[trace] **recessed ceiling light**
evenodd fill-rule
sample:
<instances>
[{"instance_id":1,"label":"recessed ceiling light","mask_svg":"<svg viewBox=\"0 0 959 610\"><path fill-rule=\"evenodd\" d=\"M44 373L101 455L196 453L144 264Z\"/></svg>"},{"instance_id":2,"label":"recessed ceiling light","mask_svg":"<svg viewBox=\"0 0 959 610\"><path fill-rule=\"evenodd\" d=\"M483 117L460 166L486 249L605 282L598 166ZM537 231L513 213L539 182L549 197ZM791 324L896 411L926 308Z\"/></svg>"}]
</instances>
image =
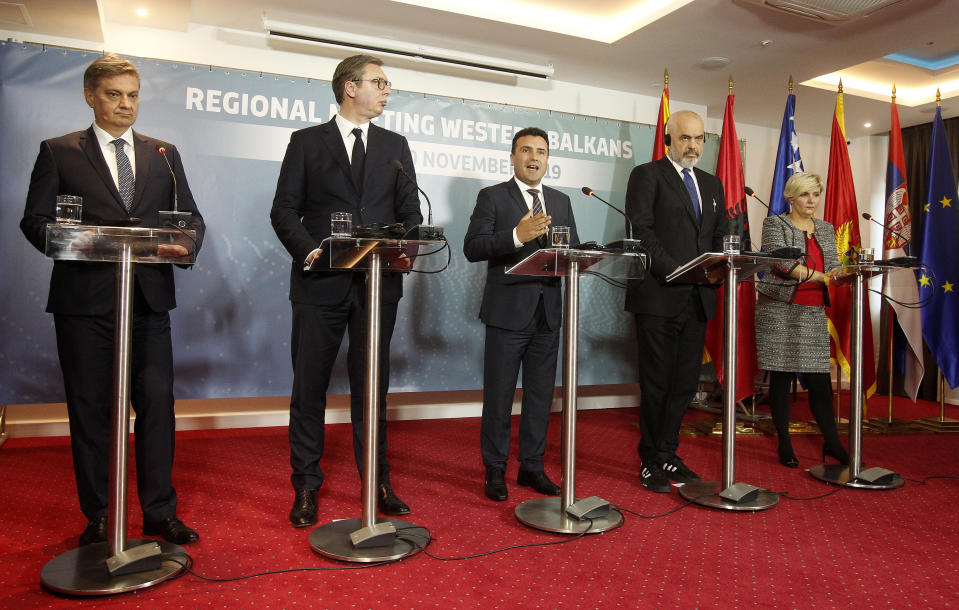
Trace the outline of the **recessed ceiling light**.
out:
<instances>
[{"instance_id":1,"label":"recessed ceiling light","mask_svg":"<svg viewBox=\"0 0 959 610\"><path fill-rule=\"evenodd\" d=\"M708 57L701 59L698 63L699 67L706 70L713 70L722 68L726 66L730 63L730 58L716 56L714 57Z\"/></svg>"},{"instance_id":2,"label":"recessed ceiling light","mask_svg":"<svg viewBox=\"0 0 959 610\"><path fill-rule=\"evenodd\" d=\"M868 128L872 127L872 123L871 122L867 122L863 124L863 127Z\"/></svg>"},{"instance_id":3,"label":"recessed ceiling light","mask_svg":"<svg viewBox=\"0 0 959 610\"><path fill-rule=\"evenodd\" d=\"M136 15L142 18L147 17L149 13L147 9L143 7L140 7L135 10Z\"/></svg>"}]
</instances>

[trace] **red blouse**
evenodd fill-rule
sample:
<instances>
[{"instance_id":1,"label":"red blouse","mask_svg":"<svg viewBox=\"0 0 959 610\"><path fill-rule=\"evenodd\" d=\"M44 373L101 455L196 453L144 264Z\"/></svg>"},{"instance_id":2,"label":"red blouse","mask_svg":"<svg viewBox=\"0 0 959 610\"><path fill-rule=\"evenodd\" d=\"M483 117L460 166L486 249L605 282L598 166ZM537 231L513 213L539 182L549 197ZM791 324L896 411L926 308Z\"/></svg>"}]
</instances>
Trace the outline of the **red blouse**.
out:
<instances>
[{"instance_id":1,"label":"red blouse","mask_svg":"<svg viewBox=\"0 0 959 610\"><path fill-rule=\"evenodd\" d=\"M825 305L824 294L824 286L819 282L810 279L799 284L794 295L793 303L808 306L821 306ZM810 239L809 234L805 232L807 259L805 265L809 271L807 272L810 276L813 271L824 272L823 253L815 237ZM800 277L800 281L806 278Z\"/></svg>"}]
</instances>

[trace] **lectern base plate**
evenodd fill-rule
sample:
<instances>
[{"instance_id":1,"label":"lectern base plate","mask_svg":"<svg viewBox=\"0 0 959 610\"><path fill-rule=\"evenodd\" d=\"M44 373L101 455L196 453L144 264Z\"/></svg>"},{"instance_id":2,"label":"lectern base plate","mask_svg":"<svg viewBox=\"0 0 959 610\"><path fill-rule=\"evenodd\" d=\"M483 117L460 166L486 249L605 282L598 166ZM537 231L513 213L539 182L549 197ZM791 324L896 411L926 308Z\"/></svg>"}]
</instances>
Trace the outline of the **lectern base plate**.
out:
<instances>
[{"instance_id":1,"label":"lectern base plate","mask_svg":"<svg viewBox=\"0 0 959 610\"><path fill-rule=\"evenodd\" d=\"M817 465L810 468L809 473L817 479L833 484L861 489L882 490L896 489L903 486L905 482L903 477L894 473L887 479L882 479L876 483L872 483L851 477L849 466L830 464L828 465Z\"/></svg>"},{"instance_id":2,"label":"lectern base plate","mask_svg":"<svg viewBox=\"0 0 959 610\"><path fill-rule=\"evenodd\" d=\"M395 560L417 553L430 542L428 529L407 522L395 519L378 519L377 523L390 522L396 530L396 536L389 545L383 546L358 548L353 545L351 534L362 527L362 518L352 518L333 521L318 528L312 532L309 539L311 547L315 552L326 557L342 561L370 563Z\"/></svg>"},{"instance_id":3,"label":"lectern base plate","mask_svg":"<svg viewBox=\"0 0 959 610\"><path fill-rule=\"evenodd\" d=\"M734 511L757 511L770 508L778 504L779 496L768 490L760 489L753 499L743 502L735 502L724 498L719 495L723 490L719 482L694 481L683 485L679 489L679 493L683 498L696 504L712 508Z\"/></svg>"},{"instance_id":4,"label":"lectern base plate","mask_svg":"<svg viewBox=\"0 0 959 610\"><path fill-rule=\"evenodd\" d=\"M568 534L593 533L598 533L619 527L623 521L623 515L615 509L611 508L605 516L591 520L581 520L570 517L561 505L561 497L549 497L529 500L518 505L514 511L518 520L525 525L538 529L551 532Z\"/></svg>"},{"instance_id":5,"label":"lectern base plate","mask_svg":"<svg viewBox=\"0 0 959 610\"><path fill-rule=\"evenodd\" d=\"M97 596L117 594L152 586L176 576L184 570L183 565L165 558L158 567L147 571L115 576L111 576L107 567L106 561L110 554L108 542L89 544L66 552L51 560L44 566L41 572L42 585L54 591L70 595L87 596ZM182 553L184 563L187 559L184 549L178 545L164 541L156 541L164 555ZM131 539L126 541L128 547L155 542L153 540Z\"/></svg>"}]
</instances>

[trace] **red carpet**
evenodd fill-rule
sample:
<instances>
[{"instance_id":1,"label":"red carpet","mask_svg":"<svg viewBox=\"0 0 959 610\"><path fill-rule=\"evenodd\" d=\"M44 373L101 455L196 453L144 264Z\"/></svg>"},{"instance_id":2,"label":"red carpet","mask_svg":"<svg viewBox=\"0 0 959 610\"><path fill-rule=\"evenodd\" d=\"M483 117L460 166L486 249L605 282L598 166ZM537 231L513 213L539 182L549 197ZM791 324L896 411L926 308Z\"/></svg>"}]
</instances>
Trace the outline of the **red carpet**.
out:
<instances>
[{"instance_id":1,"label":"red carpet","mask_svg":"<svg viewBox=\"0 0 959 610\"><path fill-rule=\"evenodd\" d=\"M297 572L223 583L206 582L189 574L140 592L80 601L51 594L40 586L40 570L48 560L73 547L85 521L77 508L67 439L11 439L0 451L0 524L0 606L5 608L95 606L194 607L639 607L907 607L944 608L959 605L955 591L959 537L956 526L959 480L937 479L891 491L841 490L818 500L783 500L771 510L741 514L689 506L663 518L651 520L628 515L622 528L555 546L518 549L466 561L438 561L422 553L399 563L356 570ZM179 433L174 477L180 497L180 517L200 532L201 542L187 547L199 573L224 578L284 568L344 566L314 554L308 545L309 530L293 530L285 520L292 499L285 428ZM468 555L512 545L568 539L524 527L512 515L516 504L537 495L515 485L515 464L508 471L510 501L496 504L483 497L478 419L390 422L394 489L414 510L405 520L429 528L435 537L429 551L444 558ZM583 411L579 418L577 495L599 495L625 508L650 516L683 506L679 493L652 494L638 485L636 410ZM765 436L738 440L736 479L800 497L818 496L837 489L812 479L804 470L816 462L821 439L808 436L793 439L802 469L788 470L777 463L774 439ZM959 435L865 436L864 459L913 479L959 474ZM360 515L359 480L352 458L348 425L328 425L327 481L320 495L320 523ZM681 439L681 457L708 480L721 478L720 437L694 436ZM553 417L547 454L547 471L558 483L560 468L560 419ZM140 515L135 505L130 511L131 537L140 536Z\"/></svg>"}]
</instances>

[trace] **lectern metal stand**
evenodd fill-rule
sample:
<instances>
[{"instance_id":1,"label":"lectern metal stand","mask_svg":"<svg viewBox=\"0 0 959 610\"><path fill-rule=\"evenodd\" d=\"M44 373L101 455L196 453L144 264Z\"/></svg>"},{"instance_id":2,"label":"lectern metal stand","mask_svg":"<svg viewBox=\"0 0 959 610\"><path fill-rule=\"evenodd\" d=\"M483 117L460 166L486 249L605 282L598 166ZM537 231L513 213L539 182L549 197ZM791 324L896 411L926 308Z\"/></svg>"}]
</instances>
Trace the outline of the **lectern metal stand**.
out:
<instances>
[{"instance_id":1,"label":"lectern metal stand","mask_svg":"<svg viewBox=\"0 0 959 610\"><path fill-rule=\"evenodd\" d=\"M329 242L329 264L331 268L366 272L366 376L364 390L364 444L362 490L362 517L335 520L314 530L309 537L311 547L318 554L341 561L370 563L396 560L420 551L429 542L429 532L424 528L402 520L377 517L378 453L378 422L380 370L380 309L382 272L387 271L409 271L416 263L419 246L440 245L440 241L357 238L334 238ZM411 542L404 537L414 537L422 540L422 545ZM397 532L402 530L402 537L397 537Z\"/></svg>"},{"instance_id":2,"label":"lectern metal stand","mask_svg":"<svg viewBox=\"0 0 959 610\"><path fill-rule=\"evenodd\" d=\"M598 533L621 526L623 519L622 514L603 499L595 496L577 500L575 493L576 424L578 377L579 282L581 272L587 269L615 278L642 277L645 267L645 255L631 252L620 253L557 248L539 250L508 270L508 274L543 276L565 276L564 319L563 400L562 484L560 497L539 498L520 503L514 511L519 522L536 529L565 534Z\"/></svg>"},{"instance_id":3,"label":"lectern metal stand","mask_svg":"<svg viewBox=\"0 0 959 610\"><path fill-rule=\"evenodd\" d=\"M736 378L737 362L736 337L736 320L738 309L738 283L762 269L778 263L787 264L792 261L753 254L737 254L705 253L677 270L667 278L667 282L700 284L709 282L709 275L725 268L724 362L723 407L722 451L723 468L721 482L707 481L695 481L684 484L679 491L682 497L701 506L733 511L758 511L773 507L778 503L779 496L771 491L735 481Z\"/></svg>"},{"instance_id":4,"label":"lectern metal stand","mask_svg":"<svg viewBox=\"0 0 959 610\"><path fill-rule=\"evenodd\" d=\"M883 274L902 267L885 265L880 263L874 264L852 265L844 268L853 272L852 281L853 300L851 324L850 398L849 433L849 465L828 464L814 466L808 470L813 477L832 484L864 489L881 490L895 489L904 486L904 479L896 473L879 467L872 467L862 471L863 392L863 349L865 282L867 278Z\"/></svg>"},{"instance_id":5,"label":"lectern metal stand","mask_svg":"<svg viewBox=\"0 0 959 610\"><path fill-rule=\"evenodd\" d=\"M186 554L180 546L164 541L126 539L127 478L129 421L129 391L133 263L171 263L191 264L195 262L195 231L144 228L50 224L47 229L47 255L52 259L116 263L113 404L111 420L110 494L108 508L108 540L69 550L49 561L41 570L42 585L57 592L83 596L109 595L149 587L174 577L184 569L183 565L168 558L172 554Z\"/></svg>"}]
</instances>

